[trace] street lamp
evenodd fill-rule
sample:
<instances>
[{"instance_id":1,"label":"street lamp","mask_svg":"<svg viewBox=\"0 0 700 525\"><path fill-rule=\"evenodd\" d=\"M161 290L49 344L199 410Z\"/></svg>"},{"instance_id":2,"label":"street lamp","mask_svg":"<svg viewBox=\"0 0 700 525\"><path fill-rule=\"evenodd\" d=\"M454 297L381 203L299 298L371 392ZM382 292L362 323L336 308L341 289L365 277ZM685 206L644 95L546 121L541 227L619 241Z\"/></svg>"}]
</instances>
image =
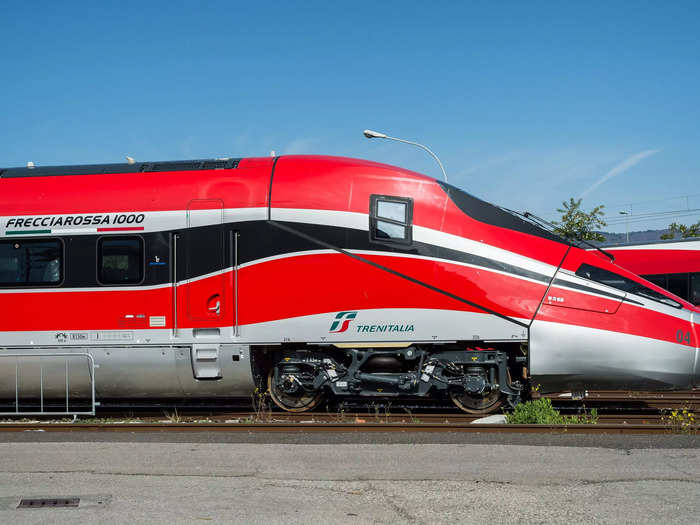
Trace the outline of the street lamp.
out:
<instances>
[{"instance_id":1,"label":"street lamp","mask_svg":"<svg viewBox=\"0 0 700 525\"><path fill-rule=\"evenodd\" d=\"M629 213L625 211L619 211L619 214L627 216L625 217L626 233L626 243L629 244L629 234L628 219Z\"/></svg>"},{"instance_id":2,"label":"street lamp","mask_svg":"<svg viewBox=\"0 0 700 525\"><path fill-rule=\"evenodd\" d=\"M374 138L378 138L392 140L404 143L413 145L421 148L428 152L438 163L443 174L446 183L448 179L444 168L441 162L435 153L431 151L428 147L422 144L415 142L407 140L389 136L383 133L377 132L372 130L366 129L363 133L366 138L370 139Z\"/></svg>"}]
</instances>

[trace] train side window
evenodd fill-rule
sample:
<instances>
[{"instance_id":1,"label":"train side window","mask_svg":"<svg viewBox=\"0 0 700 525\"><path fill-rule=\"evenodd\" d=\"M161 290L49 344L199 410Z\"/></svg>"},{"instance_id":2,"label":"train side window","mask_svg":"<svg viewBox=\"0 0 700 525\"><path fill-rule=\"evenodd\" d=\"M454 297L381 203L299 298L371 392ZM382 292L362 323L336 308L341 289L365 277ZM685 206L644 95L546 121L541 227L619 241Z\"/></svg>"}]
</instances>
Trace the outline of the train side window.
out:
<instances>
[{"instance_id":1,"label":"train side window","mask_svg":"<svg viewBox=\"0 0 700 525\"><path fill-rule=\"evenodd\" d=\"M663 274L659 274L655 275L641 275L641 277L654 284L664 289L668 289L667 275Z\"/></svg>"},{"instance_id":2,"label":"train side window","mask_svg":"<svg viewBox=\"0 0 700 525\"><path fill-rule=\"evenodd\" d=\"M63 280L63 242L58 239L31 239L29 240L14 240L0 241L0 287L51 286L58 286Z\"/></svg>"},{"instance_id":3,"label":"train side window","mask_svg":"<svg viewBox=\"0 0 700 525\"><path fill-rule=\"evenodd\" d=\"M700 273L694 273L690 275L690 296L689 301L695 305L700 305Z\"/></svg>"},{"instance_id":4,"label":"train side window","mask_svg":"<svg viewBox=\"0 0 700 525\"><path fill-rule=\"evenodd\" d=\"M370 199L370 238L372 241L385 242L395 242L408 244L412 242L412 200L408 198L400 197L377 195L372 195Z\"/></svg>"},{"instance_id":5,"label":"train side window","mask_svg":"<svg viewBox=\"0 0 700 525\"><path fill-rule=\"evenodd\" d=\"M143 281L144 275L144 251L143 238L136 236L124 237L103 237L98 240L98 283L107 285L137 284Z\"/></svg>"},{"instance_id":6,"label":"train side window","mask_svg":"<svg viewBox=\"0 0 700 525\"><path fill-rule=\"evenodd\" d=\"M689 277L690 277L688 273L680 273L676 274L668 274L668 285L667 289L676 296L681 297L688 300L690 296L689 291Z\"/></svg>"},{"instance_id":7,"label":"train side window","mask_svg":"<svg viewBox=\"0 0 700 525\"><path fill-rule=\"evenodd\" d=\"M625 292L631 293L677 308L682 308L681 304L662 294L626 277L604 269L584 263L580 266L576 272L577 276L615 288Z\"/></svg>"}]
</instances>

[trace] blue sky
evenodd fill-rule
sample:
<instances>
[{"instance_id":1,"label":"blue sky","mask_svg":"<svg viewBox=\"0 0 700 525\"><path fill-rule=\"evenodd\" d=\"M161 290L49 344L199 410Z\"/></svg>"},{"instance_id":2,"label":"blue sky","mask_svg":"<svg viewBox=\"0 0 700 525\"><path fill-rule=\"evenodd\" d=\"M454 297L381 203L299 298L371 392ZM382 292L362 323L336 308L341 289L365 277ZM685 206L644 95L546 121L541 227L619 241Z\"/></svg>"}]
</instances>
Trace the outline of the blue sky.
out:
<instances>
[{"instance_id":1,"label":"blue sky","mask_svg":"<svg viewBox=\"0 0 700 525\"><path fill-rule=\"evenodd\" d=\"M30 160L40 165L123 161L125 155L148 160L300 153L348 155L399 165L438 177L438 165L420 149L387 141L364 139L362 129L370 128L427 144L441 157L453 184L492 202L552 218L563 199L584 196L584 208L606 203L613 230L625 231L618 211L630 209L639 220L630 229L665 226L670 220L647 220L641 214L700 206L700 2L297 2L17 2L4 0L0 19L2 88L0 94L0 167L23 165ZM672 218L694 223L700 218L698 211Z\"/></svg>"}]
</instances>

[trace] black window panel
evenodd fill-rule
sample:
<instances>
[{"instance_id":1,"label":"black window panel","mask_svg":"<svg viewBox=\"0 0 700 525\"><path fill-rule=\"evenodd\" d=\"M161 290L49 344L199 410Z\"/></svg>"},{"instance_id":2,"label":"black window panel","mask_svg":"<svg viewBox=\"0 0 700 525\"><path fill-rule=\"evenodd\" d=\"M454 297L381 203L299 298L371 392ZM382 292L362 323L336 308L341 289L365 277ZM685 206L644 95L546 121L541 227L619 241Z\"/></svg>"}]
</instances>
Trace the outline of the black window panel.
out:
<instances>
[{"instance_id":1,"label":"black window panel","mask_svg":"<svg viewBox=\"0 0 700 525\"><path fill-rule=\"evenodd\" d=\"M188 279L220 271L224 266L224 238L222 226L218 225L188 228L182 236L182 242L178 243L180 254L180 260L186 263L178 265L185 270L185 274L179 277Z\"/></svg>"},{"instance_id":2,"label":"black window panel","mask_svg":"<svg viewBox=\"0 0 700 525\"><path fill-rule=\"evenodd\" d=\"M694 273L690 275L690 289L689 300L692 304L696 305L700 305L700 273Z\"/></svg>"},{"instance_id":3,"label":"black window panel","mask_svg":"<svg viewBox=\"0 0 700 525\"><path fill-rule=\"evenodd\" d=\"M39 239L21 240L14 240L0 241L0 286L7 287L39 286L44 285L54 286L60 284L63 278L63 246L61 241L57 239Z\"/></svg>"},{"instance_id":4,"label":"black window panel","mask_svg":"<svg viewBox=\"0 0 700 525\"><path fill-rule=\"evenodd\" d=\"M642 275L643 278L664 289L668 289L667 276L665 275Z\"/></svg>"},{"instance_id":5,"label":"black window panel","mask_svg":"<svg viewBox=\"0 0 700 525\"><path fill-rule=\"evenodd\" d=\"M401 197L375 195L370 196L370 238L372 241L389 242L395 242L409 245L412 241L412 199Z\"/></svg>"},{"instance_id":6,"label":"black window panel","mask_svg":"<svg viewBox=\"0 0 700 525\"><path fill-rule=\"evenodd\" d=\"M668 274L668 285L667 289L676 296L689 300L689 273L680 273L676 274Z\"/></svg>"},{"instance_id":7,"label":"black window panel","mask_svg":"<svg viewBox=\"0 0 700 525\"><path fill-rule=\"evenodd\" d=\"M143 255L144 251L142 238L132 236L128 237L104 237L98 240L98 281L102 284L119 285L140 283L143 279L144 266Z\"/></svg>"},{"instance_id":8,"label":"black window panel","mask_svg":"<svg viewBox=\"0 0 700 525\"><path fill-rule=\"evenodd\" d=\"M626 292L631 293L678 308L683 307L679 303L667 297L661 293L655 291L633 280L604 269L584 263L576 270L576 275Z\"/></svg>"}]
</instances>

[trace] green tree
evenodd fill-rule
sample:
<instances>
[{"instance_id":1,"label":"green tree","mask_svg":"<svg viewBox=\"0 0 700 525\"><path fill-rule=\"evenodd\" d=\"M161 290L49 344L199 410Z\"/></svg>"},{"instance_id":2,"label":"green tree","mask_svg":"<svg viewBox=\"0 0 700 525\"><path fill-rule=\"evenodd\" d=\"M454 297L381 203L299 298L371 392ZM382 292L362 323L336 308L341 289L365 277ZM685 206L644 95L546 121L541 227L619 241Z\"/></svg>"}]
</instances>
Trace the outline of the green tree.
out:
<instances>
[{"instance_id":1,"label":"green tree","mask_svg":"<svg viewBox=\"0 0 700 525\"><path fill-rule=\"evenodd\" d=\"M674 239L676 234L680 234L681 238L689 238L700 237L700 221L696 222L698 223L688 226L681 224L675 223L675 222L669 225L669 233L662 234L660 238L663 239Z\"/></svg>"},{"instance_id":2,"label":"green tree","mask_svg":"<svg viewBox=\"0 0 700 525\"><path fill-rule=\"evenodd\" d=\"M605 241L605 237L601 233L594 231L608 225L602 218L606 213L603 211L604 205L595 206L589 213L581 209L582 199L575 200L574 198L570 198L568 202L562 202L563 207L556 210L563 215L560 221L553 221L556 233L570 239L577 239L591 241Z\"/></svg>"}]
</instances>

